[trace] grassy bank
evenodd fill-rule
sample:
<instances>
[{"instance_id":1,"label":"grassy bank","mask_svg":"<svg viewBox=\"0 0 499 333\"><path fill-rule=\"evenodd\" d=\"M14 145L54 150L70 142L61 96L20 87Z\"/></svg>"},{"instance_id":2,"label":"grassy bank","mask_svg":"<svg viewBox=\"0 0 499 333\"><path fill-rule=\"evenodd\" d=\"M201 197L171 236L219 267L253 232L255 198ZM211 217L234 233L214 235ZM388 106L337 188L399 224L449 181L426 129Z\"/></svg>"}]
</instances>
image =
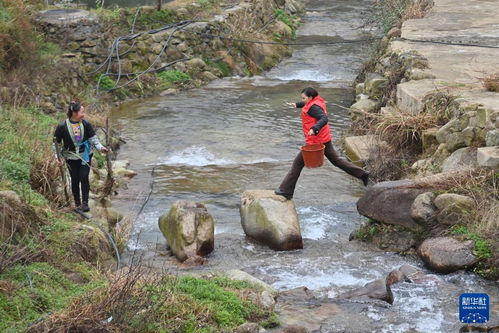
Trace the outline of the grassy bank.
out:
<instances>
[{"instance_id":1,"label":"grassy bank","mask_svg":"<svg viewBox=\"0 0 499 333\"><path fill-rule=\"evenodd\" d=\"M0 0L0 304L0 332L40 332L97 329L103 332L212 332L230 331L246 321L257 322L266 327L277 326L277 317L270 311L264 310L258 300L259 288L245 283L234 282L222 277L209 279L149 274L136 267L115 273L109 271L116 266L114 254L106 233L120 239L108 225L83 220L62 207L66 202L58 167L55 162L51 147L54 128L64 115L53 107L48 110L44 105L33 103L43 96L55 94L63 107L71 99L78 98L87 104L102 102L91 91L96 82L94 77L84 78L77 89L72 85L71 78L75 71L80 73L79 62L62 60L63 49L53 43L46 42L31 24L30 16L43 5L40 1ZM173 87L191 81L189 74L174 70L154 76L154 84L162 88ZM161 25L164 20L176 20L169 8L160 12L142 15L137 18L137 29ZM130 15L121 16L121 11L99 10L99 15L110 21L124 19L122 28L129 27ZM207 58L208 66L217 67L226 75L231 74L219 59ZM103 116L95 114L95 108L89 108L94 118L90 120L96 124ZM215 2L205 1L201 5L217 11ZM110 89L115 82L109 79L104 81Z\"/></svg>"},{"instance_id":2,"label":"grassy bank","mask_svg":"<svg viewBox=\"0 0 499 333\"><path fill-rule=\"evenodd\" d=\"M133 270L115 274L107 272L115 264L112 249L103 231L107 226L87 222L74 215L57 208L62 201L58 172L51 149L51 135L57 120L40 112L36 107L15 108L5 107L0 110L0 191L11 191L15 193L1 192L0 203L0 332L45 332L70 329L81 330L99 327L102 332L215 332L230 330L247 321L258 322L267 327L276 326L277 320L273 313L262 309L259 304L249 300L249 295L258 295L258 288L246 283L232 281L220 277L209 280L199 278L146 275Z\"/></svg>"}]
</instances>

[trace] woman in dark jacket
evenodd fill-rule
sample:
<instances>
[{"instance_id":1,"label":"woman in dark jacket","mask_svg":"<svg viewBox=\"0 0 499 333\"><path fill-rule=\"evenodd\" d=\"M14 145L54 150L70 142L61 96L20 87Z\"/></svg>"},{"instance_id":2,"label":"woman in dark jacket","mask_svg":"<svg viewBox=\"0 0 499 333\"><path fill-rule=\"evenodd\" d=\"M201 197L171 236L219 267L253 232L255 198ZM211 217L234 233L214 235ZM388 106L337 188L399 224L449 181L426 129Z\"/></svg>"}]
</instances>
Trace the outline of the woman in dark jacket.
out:
<instances>
[{"instance_id":1,"label":"woman in dark jacket","mask_svg":"<svg viewBox=\"0 0 499 333\"><path fill-rule=\"evenodd\" d=\"M89 183L89 176L93 147L103 153L107 153L108 149L101 144L92 126L88 121L84 120L85 114L85 108L78 102L72 101L69 106L66 120L58 124L54 134L54 152L61 166L65 161L68 167L71 179L71 187L76 207L85 212L89 211L88 203L90 186ZM63 142L60 157L56 147ZM80 194L80 182L81 184L81 197Z\"/></svg>"},{"instance_id":2,"label":"woman in dark jacket","mask_svg":"<svg viewBox=\"0 0 499 333\"><path fill-rule=\"evenodd\" d=\"M303 90L301 94L302 102L296 103L286 103L294 108L302 108L301 114L303 133L307 144L321 143L325 145L325 149L324 154L331 163L351 175L361 180L366 187L368 183L369 173L357 166L340 157L334 148L331 142L331 132L329 127L325 102L314 88L308 87ZM294 160L290 170L275 193L283 196L289 200L293 197L295 187L301 172L304 166L304 160L300 151Z\"/></svg>"}]
</instances>

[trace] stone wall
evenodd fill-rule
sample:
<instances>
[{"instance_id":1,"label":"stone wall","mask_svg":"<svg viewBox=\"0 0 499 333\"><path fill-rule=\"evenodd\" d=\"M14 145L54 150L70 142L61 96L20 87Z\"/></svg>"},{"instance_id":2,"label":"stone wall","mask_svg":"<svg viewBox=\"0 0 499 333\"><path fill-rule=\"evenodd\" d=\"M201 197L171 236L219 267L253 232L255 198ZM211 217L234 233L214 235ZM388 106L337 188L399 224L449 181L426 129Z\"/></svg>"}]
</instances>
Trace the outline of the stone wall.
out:
<instances>
[{"instance_id":1,"label":"stone wall","mask_svg":"<svg viewBox=\"0 0 499 333\"><path fill-rule=\"evenodd\" d=\"M356 86L357 102L352 107L352 117L357 120L366 112L377 112L388 115L403 113L411 115L436 112L445 113L449 121L441 127L427 129L422 133L423 159L417 161L412 168L422 176L446 170L442 167L457 159L456 155L462 156L463 148L474 147L478 149L460 164L472 167L481 166L495 168L499 168L499 93L485 90L480 79L494 68L499 69L499 49L415 42L401 40L396 37L418 40L429 40L472 43L487 45L499 45L499 36L494 28L486 23L499 13L499 9L487 1L476 0L470 1L470 17L458 16L453 9L459 7L459 11L466 10L462 5L449 0L436 0L434 6L424 19L415 19L404 22L401 29L394 28L385 38L386 50L377 63L372 73L367 74L365 80ZM391 81L396 75L400 75L398 84L392 91L386 91L393 86ZM459 39L454 35L459 30ZM477 22L475 26L469 22Z\"/></svg>"},{"instance_id":2,"label":"stone wall","mask_svg":"<svg viewBox=\"0 0 499 333\"><path fill-rule=\"evenodd\" d=\"M272 41L276 32L285 38L291 37L291 28L275 18L275 9L284 9L290 14L296 14L303 7L293 0L276 0L268 1L258 0L256 1L245 1L224 10L204 21L191 23L180 30L170 29L154 33L145 33L134 39L120 41L120 53L119 64L114 54L108 75L114 80L118 73L127 74L140 72L147 70L154 72L172 69L188 73L192 79L189 86L198 86L216 78L232 74L247 75L269 69L280 61L290 51L288 47L277 45L245 43L213 37L214 35ZM48 40L57 43L66 51L65 56L74 58L81 63L83 74L92 72L107 59L112 41L118 37L112 34L94 13L78 9L41 11L36 20ZM145 95L157 92L153 75L144 75L145 79L152 77L146 89L140 88L133 92L137 95ZM176 8L179 18L190 19L191 12L185 8ZM142 7L141 12L153 12L154 8ZM165 67L170 62L176 62L173 66Z\"/></svg>"}]
</instances>

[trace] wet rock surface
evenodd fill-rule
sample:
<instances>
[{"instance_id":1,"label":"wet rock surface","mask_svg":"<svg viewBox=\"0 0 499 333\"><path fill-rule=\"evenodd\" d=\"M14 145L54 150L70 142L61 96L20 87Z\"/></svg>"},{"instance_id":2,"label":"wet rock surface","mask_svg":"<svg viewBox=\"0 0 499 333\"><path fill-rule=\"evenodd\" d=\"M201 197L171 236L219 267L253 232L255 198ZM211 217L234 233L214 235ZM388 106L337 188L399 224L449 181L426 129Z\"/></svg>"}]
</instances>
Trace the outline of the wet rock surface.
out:
<instances>
[{"instance_id":1,"label":"wet rock surface","mask_svg":"<svg viewBox=\"0 0 499 333\"><path fill-rule=\"evenodd\" d=\"M203 204L190 201L177 201L171 208L169 212L164 214L159 219L159 227L165 237L170 248L173 254L182 262L188 259L193 258L191 263L186 263L190 265L203 262L196 257L205 256L214 250L214 220Z\"/></svg>"},{"instance_id":2,"label":"wet rock surface","mask_svg":"<svg viewBox=\"0 0 499 333\"><path fill-rule=\"evenodd\" d=\"M263 190L252 190L243 192L241 199L241 223L245 233L251 239L266 245L275 250L286 251L303 248L303 244L299 222L294 202L283 197L274 194L273 191Z\"/></svg>"},{"instance_id":3,"label":"wet rock surface","mask_svg":"<svg viewBox=\"0 0 499 333\"><path fill-rule=\"evenodd\" d=\"M477 258L473 255L472 251L475 245L474 241L471 240L463 242L451 237L439 237L427 239L419 246L418 252L421 257L430 268L441 273L449 273L458 270L472 267L477 262Z\"/></svg>"}]
</instances>

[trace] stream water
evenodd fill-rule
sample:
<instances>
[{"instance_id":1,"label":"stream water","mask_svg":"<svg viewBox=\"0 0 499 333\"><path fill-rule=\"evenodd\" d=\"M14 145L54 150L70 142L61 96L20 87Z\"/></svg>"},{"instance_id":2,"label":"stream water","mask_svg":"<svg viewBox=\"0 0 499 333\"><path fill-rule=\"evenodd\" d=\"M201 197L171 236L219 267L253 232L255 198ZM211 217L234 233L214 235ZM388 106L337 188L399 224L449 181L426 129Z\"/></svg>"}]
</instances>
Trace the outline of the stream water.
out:
<instances>
[{"instance_id":1,"label":"stream water","mask_svg":"<svg viewBox=\"0 0 499 333\"><path fill-rule=\"evenodd\" d=\"M288 252L276 252L247 241L240 224L239 207L240 194L247 189L275 189L287 172L303 140L298 109L283 107L283 101L298 101L301 89L309 85L315 86L326 100L348 107L354 98L351 84L367 54L368 45L357 43L332 45L296 46L292 56L264 75L251 78L228 78L214 81L206 87L183 92L178 95L154 98L126 105L113 113L112 119L128 143L122 147L118 158L130 160L130 168L139 173L113 202L117 208L136 213L153 187L151 196L134 225L125 258L129 260L140 258L144 264L175 272L179 266L166 253L166 243L158 227L158 217L167 211L174 201L182 199L204 202L216 221L215 250L208 258L207 263L193 271L241 269L281 290L305 286L325 297L333 297L339 293L385 276L392 270L408 263L428 273L418 259L381 251L363 243L348 240L349 235L364 219L357 213L355 203L365 190L360 182L329 164L319 169L305 169L298 183L295 197L304 239L304 250ZM388 307L371 306L362 314L351 314L352 325L348 332L457 332L462 325L458 319L458 296L465 292L486 292L492 297L492 318L498 319L497 286L466 271L437 277L442 283L415 284L401 283L393 286L394 304ZM367 33L359 29L371 0L307 0L307 11L296 40L305 42L364 38ZM328 108L334 143L339 140L350 124L348 112L331 104ZM355 324L358 316L363 316L367 324ZM332 323L322 332L336 332Z\"/></svg>"}]
</instances>

